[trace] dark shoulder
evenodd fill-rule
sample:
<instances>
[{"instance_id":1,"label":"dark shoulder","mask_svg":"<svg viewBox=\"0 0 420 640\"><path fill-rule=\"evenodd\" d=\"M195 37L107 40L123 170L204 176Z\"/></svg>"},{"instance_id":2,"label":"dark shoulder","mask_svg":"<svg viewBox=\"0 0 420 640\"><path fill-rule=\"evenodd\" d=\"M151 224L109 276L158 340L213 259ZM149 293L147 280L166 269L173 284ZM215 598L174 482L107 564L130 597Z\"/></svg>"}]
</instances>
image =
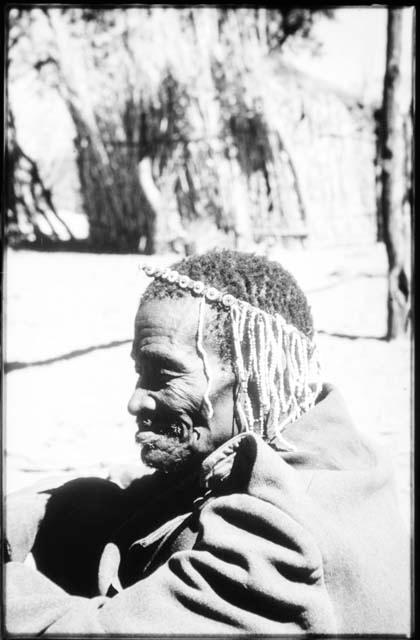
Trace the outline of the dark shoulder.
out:
<instances>
[{"instance_id":1,"label":"dark shoulder","mask_svg":"<svg viewBox=\"0 0 420 640\"><path fill-rule=\"evenodd\" d=\"M108 505L109 501L118 501L121 497L123 490L115 483L105 479L94 477L76 478L56 488L44 490L50 495L49 504L54 504L58 507L73 507L75 510L94 507L97 508Z\"/></svg>"},{"instance_id":2,"label":"dark shoulder","mask_svg":"<svg viewBox=\"0 0 420 640\"><path fill-rule=\"evenodd\" d=\"M56 488L45 490L41 493L48 494L48 501L43 525L48 526L53 522L60 522L61 527L65 523L70 523L84 528L88 525L90 529L97 523L99 527L106 528L106 524L117 524L119 519L123 518L135 507L139 507L143 501L159 493L162 483L160 479L155 477L157 473L134 480L127 488L123 489L113 481L95 477L85 477L72 480Z\"/></svg>"},{"instance_id":3,"label":"dark shoulder","mask_svg":"<svg viewBox=\"0 0 420 640\"><path fill-rule=\"evenodd\" d=\"M113 482L99 478L81 478L67 482L57 488L45 490L49 496L47 506L36 537L33 553L38 569L71 594L91 597L97 594L97 571L100 557L104 547L113 537L115 531L130 517L131 507L126 498L126 491Z\"/></svg>"}]
</instances>

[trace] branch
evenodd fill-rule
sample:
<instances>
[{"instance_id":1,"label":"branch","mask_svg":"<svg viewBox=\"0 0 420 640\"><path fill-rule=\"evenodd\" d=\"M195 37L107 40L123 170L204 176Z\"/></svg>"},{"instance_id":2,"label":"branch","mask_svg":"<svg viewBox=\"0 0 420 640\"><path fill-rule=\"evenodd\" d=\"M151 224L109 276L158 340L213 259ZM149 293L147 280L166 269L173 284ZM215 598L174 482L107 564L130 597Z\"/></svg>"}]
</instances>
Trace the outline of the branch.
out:
<instances>
[{"instance_id":1,"label":"branch","mask_svg":"<svg viewBox=\"0 0 420 640\"><path fill-rule=\"evenodd\" d=\"M285 143L284 139L281 135L277 129L276 134L280 148L285 153L293 178L295 190L297 197L302 221L307 222L307 212L302 190L301 188L300 181L294 160L293 159L291 153Z\"/></svg>"}]
</instances>

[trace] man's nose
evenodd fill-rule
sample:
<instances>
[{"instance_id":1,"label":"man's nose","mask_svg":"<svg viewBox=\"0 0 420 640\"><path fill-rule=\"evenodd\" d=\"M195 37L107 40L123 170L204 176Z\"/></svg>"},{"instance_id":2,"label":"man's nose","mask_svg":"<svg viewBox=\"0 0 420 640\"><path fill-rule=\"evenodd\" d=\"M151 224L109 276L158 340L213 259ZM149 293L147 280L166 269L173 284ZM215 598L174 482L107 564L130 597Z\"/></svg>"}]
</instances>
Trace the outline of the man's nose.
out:
<instances>
[{"instance_id":1,"label":"man's nose","mask_svg":"<svg viewBox=\"0 0 420 640\"><path fill-rule=\"evenodd\" d=\"M145 390L141 388L136 388L129 401L128 406L128 412L133 415L137 415L140 411L144 410L148 410L152 411L156 410L156 402L154 398Z\"/></svg>"}]
</instances>

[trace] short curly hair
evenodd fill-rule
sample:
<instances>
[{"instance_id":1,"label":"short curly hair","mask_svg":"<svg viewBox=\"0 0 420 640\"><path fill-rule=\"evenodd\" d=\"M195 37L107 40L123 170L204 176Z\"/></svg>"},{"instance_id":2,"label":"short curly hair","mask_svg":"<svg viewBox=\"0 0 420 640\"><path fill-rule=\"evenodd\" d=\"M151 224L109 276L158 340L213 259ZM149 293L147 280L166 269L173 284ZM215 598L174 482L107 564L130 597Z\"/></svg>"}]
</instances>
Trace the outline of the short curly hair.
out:
<instances>
[{"instance_id":1,"label":"short curly hair","mask_svg":"<svg viewBox=\"0 0 420 640\"><path fill-rule=\"evenodd\" d=\"M309 304L305 295L292 275L278 263L257 255L225 249L223 250L214 250L201 254L188 257L172 265L171 268L196 280L201 280L206 284L222 290L271 314L280 313L288 323L293 325L311 339L314 332L313 320ZM226 360L230 359L232 340L229 314L221 308L217 315L217 324L210 329L210 335L218 344L220 356ZM173 298L182 298L189 293L168 281L154 280L143 293L142 302L154 299Z\"/></svg>"}]
</instances>

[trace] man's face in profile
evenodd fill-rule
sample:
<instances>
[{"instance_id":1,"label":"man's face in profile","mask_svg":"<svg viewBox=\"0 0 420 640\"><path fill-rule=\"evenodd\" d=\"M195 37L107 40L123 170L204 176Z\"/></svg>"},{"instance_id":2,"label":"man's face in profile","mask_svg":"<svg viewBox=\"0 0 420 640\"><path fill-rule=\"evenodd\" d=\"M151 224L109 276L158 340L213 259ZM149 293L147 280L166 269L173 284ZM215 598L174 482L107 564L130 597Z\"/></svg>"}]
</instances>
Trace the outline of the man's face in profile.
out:
<instances>
[{"instance_id":1,"label":"man's face in profile","mask_svg":"<svg viewBox=\"0 0 420 640\"><path fill-rule=\"evenodd\" d=\"M234 375L230 367L223 363L212 345L205 344L211 378L210 387L210 397L215 413L209 420L203 408L203 399L208 384L203 365L203 361L197 350L197 334L199 311L199 299L187 296L181 299L150 300L140 305L135 322L135 334L132 355L139 378L134 392L129 402L128 409L135 416L138 427L135 440L142 446L141 456L144 463L159 470L169 472L201 460L236 433L233 417L233 403ZM206 325L214 313L206 306Z\"/></svg>"}]
</instances>

